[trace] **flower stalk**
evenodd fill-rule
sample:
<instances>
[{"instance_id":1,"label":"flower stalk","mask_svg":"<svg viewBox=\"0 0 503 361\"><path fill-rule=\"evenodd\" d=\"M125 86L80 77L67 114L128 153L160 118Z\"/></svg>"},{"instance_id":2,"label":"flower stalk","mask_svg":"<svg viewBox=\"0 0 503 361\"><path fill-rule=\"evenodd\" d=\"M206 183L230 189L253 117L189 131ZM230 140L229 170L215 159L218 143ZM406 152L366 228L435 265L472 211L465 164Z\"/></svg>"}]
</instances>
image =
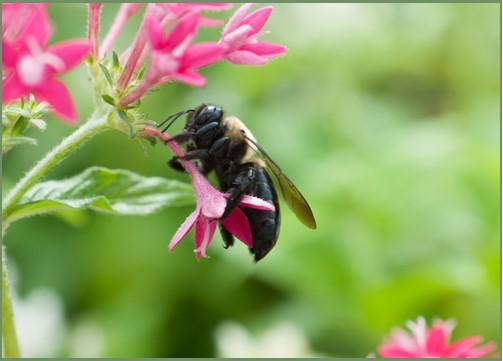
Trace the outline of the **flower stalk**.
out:
<instances>
[{"instance_id":1,"label":"flower stalk","mask_svg":"<svg viewBox=\"0 0 503 361\"><path fill-rule=\"evenodd\" d=\"M7 263L4 246L2 249L2 325L3 351L3 356L8 357L21 357L17 338L15 326L13 309L12 305L10 283L8 282L7 267Z\"/></svg>"}]
</instances>

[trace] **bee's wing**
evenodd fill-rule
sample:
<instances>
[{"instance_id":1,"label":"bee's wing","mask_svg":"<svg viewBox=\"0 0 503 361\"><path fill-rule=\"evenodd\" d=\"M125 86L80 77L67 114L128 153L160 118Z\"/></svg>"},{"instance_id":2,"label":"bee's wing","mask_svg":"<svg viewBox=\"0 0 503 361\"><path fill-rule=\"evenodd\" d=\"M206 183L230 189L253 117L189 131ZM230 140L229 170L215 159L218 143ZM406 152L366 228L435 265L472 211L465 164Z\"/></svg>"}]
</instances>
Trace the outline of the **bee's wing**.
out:
<instances>
[{"instance_id":1,"label":"bee's wing","mask_svg":"<svg viewBox=\"0 0 503 361\"><path fill-rule=\"evenodd\" d=\"M314 216L310 207L306 200L294 184L282 170L257 142L247 136L245 136L250 145L255 151L258 156L266 163L266 169L273 179L282 196L289 208L293 211L296 216L303 224L312 229L316 229L316 222Z\"/></svg>"}]
</instances>

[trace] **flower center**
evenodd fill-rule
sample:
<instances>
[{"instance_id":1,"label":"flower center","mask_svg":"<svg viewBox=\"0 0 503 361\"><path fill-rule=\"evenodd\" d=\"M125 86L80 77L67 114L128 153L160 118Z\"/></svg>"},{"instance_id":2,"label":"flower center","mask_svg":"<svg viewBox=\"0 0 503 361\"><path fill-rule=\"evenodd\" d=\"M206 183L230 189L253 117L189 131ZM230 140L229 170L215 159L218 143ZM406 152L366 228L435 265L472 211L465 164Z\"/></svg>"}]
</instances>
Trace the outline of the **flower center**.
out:
<instances>
[{"instance_id":1,"label":"flower center","mask_svg":"<svg viewBox=\"0 0 503 361\"><path fill-rule=\"evenodd\" d=\"M44 81L47 70L46 66L48 65L52 66L55 70L61 71L65 69L65 64L60 58L53 54L49 53L44 53L39 44L32 38L27 38L27 44L31 52L23 56L17 64L17 68L20 78L24 85L33 87L39 85Z\"/></svg>"},{"instance_id":2,"label":"flower center","mask_svg":"<svg viewBox=\"0 0 503 361\"><path fill-rule=\"evenodd\" d=\"M18 62L17 67L18 72L22 82L27 86L34 86L38 85L43 82L44 76L44 72L46 64L36 57L31 55L26 55Z\"/></svg>"},{"instance_id":3,"label":"flower center","mask_svg":"<svg viewBox=\"0 0 503 361\"><path fill-rule=\"evenodd\" d=\"M158 53L155 60L155 64L158 70L159 70L164 74L168 74L176 72L178 69L180 64L178 60L170 54L168 53Z\"/></svg>"}]
</instances>

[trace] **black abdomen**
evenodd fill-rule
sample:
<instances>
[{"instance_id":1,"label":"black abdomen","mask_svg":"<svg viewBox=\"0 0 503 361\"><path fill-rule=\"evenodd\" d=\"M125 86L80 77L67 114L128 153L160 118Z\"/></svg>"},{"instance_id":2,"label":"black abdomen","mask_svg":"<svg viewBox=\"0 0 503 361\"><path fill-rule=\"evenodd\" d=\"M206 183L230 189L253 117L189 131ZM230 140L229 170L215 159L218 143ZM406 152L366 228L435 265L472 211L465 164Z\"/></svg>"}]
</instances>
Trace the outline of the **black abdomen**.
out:
<instances>
[{"instance_id":1,"label":"black abdomen","mask_svg":"<svg viewBox=\"0 0 503 361\"><path fill-rule=\"evenodd\" d=\"M275 245L279 235L280 223L280 214L278 197L272 181L264 168L252 163L240 165L240 168L246 168L250 167L255 169L254 178L253 182L246 194L260 198L271 203L275 206L275 211L266 211L244 207L240 207L247 217L251 228L253 246L250 250L256 261L262 259ZM231 187L232 182L228 177L219 177L223 192L226 191ZM217 171L217 177L220 172ZM229 176L228 172L226 175Z\"/></svg>"},{"instance_id":2,"label":"black abdomen","mask_svg":"<svg viewBox=\"0 0 503 361\"><path fill-rule=\"evenodd\" d=\"M251 228L253 243L253 247L251 251L254 255L255 261L262 259L275 245L279 235L280 218L278 198L272 182L265 169L261 167L257 167L256 176L256 180L248 194L273 203L277 211L268 211L253 209L245 207L241 208L248 218Z\"/></svg>"}]
</instances>

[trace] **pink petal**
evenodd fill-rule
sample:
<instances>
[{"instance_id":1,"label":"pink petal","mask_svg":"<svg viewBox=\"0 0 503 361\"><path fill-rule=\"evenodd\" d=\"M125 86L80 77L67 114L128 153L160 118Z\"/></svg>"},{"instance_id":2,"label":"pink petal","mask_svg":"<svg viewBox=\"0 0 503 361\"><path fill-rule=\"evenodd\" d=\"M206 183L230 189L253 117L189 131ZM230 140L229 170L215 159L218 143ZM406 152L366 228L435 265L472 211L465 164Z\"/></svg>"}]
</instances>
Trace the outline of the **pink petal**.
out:
<instances>
[{"instance_id":1,"label":"pink petal","mask_svg":"<svg viewBox=\"0 0 503 361\"><path fill-rule=\"evenodd\" d=\"M418 355L410 352L401 348L401 347L394 345L390 344L392 345L383 345L378 348L378 352L382 357L387 358L414 358L421 357L421 355Z\"/></svg>"},{"instance_id":2,"label":"pink petal","mask_svg":"<svg viewBox=\"0 0 503 361\"><path fill-rule=\"evenodd\" d=\"M223 37L222 42L227 45L230 50L235 50L240 48L247 40L250 34L253 30L251 26L247 25L243 25L234 30Z\"/></svg>"},{"instance_id":3,"label":"pink petal","mask_svg":"<svg viewBox=\"0 0 503 361\"><path fill-rule=\"evenodd\" d=\"M200 74L193 72L187 71L183 73L176 73L171 76L172 79L192 86L198 87L202 87L206 85L206 79L202 76Z\"/></svg>"},{"instance_id":4,"label":"pink petal","mask_svg":"<svg viewBox=\"0 0 503 361\"><path fill-rule=\"evenodd\" d=\"M194 3L197 5L195 5L199 11L221 11L226 10L231 8L233 4L231 3L221 3L213 2L215 3L209 2L204 2L200 3Z\"/></svg>"},{"instance_id":5,"label":"pink petal","mask_svg":"<svg viewBox=\"0 0 503 361\"><path fill-rule=\"evenodd\" d=\"M466 357L467 353L478 344L483 340L480 336L470 336L472 337L467 337L459 340L453 343L446 349L445 353L446 357Z\"/></svg>"},{"instance_id":6,"label":"pink petal","mask_svg":"<svg viewBox=\"0 0 503 361\"><path fill-rule=\"evenodd\" d=\"M268 6L259 9L250 14L243 20L243 24L248 24L254 29L250 35L257 34L263 27L272 13L273 8L272 6Z\"/></svg>"},{"instance_id":7,"label":"pink petal","mask_svg":"<svg viewBox=\"0 0 503 361\"><path fill-rule=\"evenodd\" d=\"M9 44L8 42L4 41L2 43L2 64L4 67L13 68L15 67L17 59L18 59L18 55L14 47Z\"/></svg>"},{"instance_id":8,"label":"pink petal","mask_svg":"<svg viewBox=\"0 0 503 361\"><path fill-rule=\"evenodd\" d=\"M438 354L444 351L444 350L447 345L449 334L449 330L441 324L436 324L431 327L426 336L426 352L429 354Z\"/></svg>"},{"instance_id":9,"label":"pink petal","mask_svg":"<svg viewBox=\"0 0 503 361\"><path fill-rule=\"evenodd\" d=\"M216 221L210 221L206 218L201 216L197 219L195 233L196 258L207 257L206 250L209 246L213 239L216 228Z\"/></svg>"},{"instance_id":10,"label":"pink petal","mask_svg":"<svg viewBox=\"0 0 503 361\"><path fill-rule=\"evenodd\" d=\"M157 50L161 49L163 46L163 30L160 23L156 17L150 13L146 13L146 25L149 37L149 40L151 48Z\"/></svg>"},{"instance_id":11,"label":"pink petal","mask_svg":"<svg viewBox=\"0 0 503 361\"><path fill-rule=\"evenodd\" d=\"M196 221L197 218L200 213L200 212L199 208L196 208L196 210L190 214L180 226L172 238L169 244L168 249L170 251L172 251L177 244L183 239L190 230Z\"/></svg>"},{"instance_id":12,"label":"pink petal","mask_svg":"<svg viewBox=\"0 0 503 361\"><path fill-rule=\"evenodd\" d=\"M478 347L472 349L468 352L466 357L471 358L493 357L496 357L496 355L493 355L496 349L496 345L494 342L490 342L482 346Z\"/></svg>"},{"instance_id":13,"label":"pink petal","mask_svg":"<svg viewBox=\"0 0 503 361\"><path fill-rule=\"evenodd\" d=\"M271 43L263 41L259 41L255 43L248 43L243 45L239 50L245 50L250 51L258 55L268 57L274 57L282 55L288 51L286 47L282 45Z\"/></svg>"},{"instance_id":14,"label":"pink petal","mask_svg":"<svg viewBox=\"0 0 503 361\"><path fill-rule=\"evenodd\" d=\"M182 69L187 69L191 70L206 66L211 64L221 59L224 47L215 43L199 43L188 48L185 52L182 62Z\"/></svg>"},{"instance_id":15,"label":"pink petal","mask_svg":"<svg viewBox=\"0 0 503 361\"><path fill-rule=\"evenodd\" d=\"M249 3L242 5L231 17L225 26L223 30L223 36L224 36L231 32L240 26L248 11L253 5L252 3Z\"/></svg>"},{"instance_id":16,"label":"pink petal","mask_svg":"<svg viewBox=\"0 0 503 361\"><path fill-rule=\"evenodd\" d=\"M272 204L260 198L254 197L255 196L244 195L241 199L240 203L239 204L240 206L244 206L250 208L262 210L275 211L275 206Z\"/></svg>"},{"instance_id":17,"label":"pink petal","mask_svg":"<svg viewBox=\"0 0 503 361\"><path fill-rule=\"evenodd\" d=\"M29 91L23 86L18 77L16 73L10 75L7 79L3 80L2 85L2 104L18 99L29 94Z\"/></svg>"},{"instance_id":18,"label":"pink petal","mask_svg":"<svg viewBox=\"0 0 503 361\"><path fill-rule=\"evenodd\" d=\"M231 63L236 64L262 65L266 64L268 60L266 57L260 56L253 53L249 51L243 51L239 50L230 53L225 56Z\"/></svg>"},{"instance_id":19,"label":"pink petal","mask_svg":"<svg viewBox=\"0 0 503 361\"><path fill-rule=\"evenodd\" d=\"M83 61L91 49L91 45L89 41L84 39L82 40L74 40L62 42L51 46L46 51L56 56L63 61L64 65L64 69L54 69L58 73L63 73L68 71L75 67Z\"/></svg>"},{"instance_id":20,"label":"pink petal","mask_svg":"<svg viewBox=\"0 0 503 361\"><path fill-rule=\"evenodd\" d=\"M194 12L188 14L181 19L170 32L167 39L164 44L165 47L171 50L175 49L179 45L186 41L187 37L193 37L197 29L199 18L199 14Z\"/></svg>"},{"instance_id":21,"label":"pink petal","mask_svg":"<svg viewBox=\"0 0 503 361\"><path fill-rule=\"evenodd\" d=\"M36 41L41 47L45 47L52 33L52 29L47 12L46 4L25 4L30 7L31 14L26 22L22 31L19 38L33 37Z\"/></svg>"},{"instance_id":22,"label":"pink petal","mask_svg":"<svg viewBox=\"0 0 503 361\"><path fill-rule=\"evenodd\" d=\"M244 243L247 247L252 248L253 244L251 230L250 225L248 219L242 210L238 208L235 208L228 217L220 221L220 222L224 227L226 229Z\"/></svg>"},{"instance_id":23,"label":"pink petal","mask_svg":"<svg viewBox=\"0 0 503 361\"><path fill-rule=\"evenodd\" d=\"M77 116L75 108L69 92L65 85L56 79L50 79L35 91L35 98L39 101L47 101L56 115L66 121L72 123L77 121Z\"/></svg>"}]
</instances>

